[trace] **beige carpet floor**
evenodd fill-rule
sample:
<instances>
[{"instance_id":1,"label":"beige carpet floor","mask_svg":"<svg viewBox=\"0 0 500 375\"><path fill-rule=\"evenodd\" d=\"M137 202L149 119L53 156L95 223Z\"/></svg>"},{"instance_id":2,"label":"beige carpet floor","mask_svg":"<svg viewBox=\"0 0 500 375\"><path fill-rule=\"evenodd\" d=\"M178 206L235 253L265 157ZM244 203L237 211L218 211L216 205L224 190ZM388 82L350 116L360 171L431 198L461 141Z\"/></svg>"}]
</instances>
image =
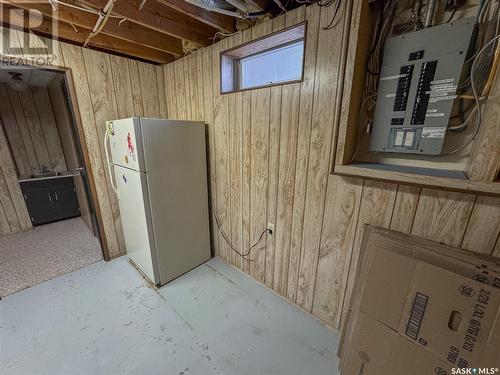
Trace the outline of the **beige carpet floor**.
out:
<instances>
[{"instance_id":1,"label":"beige carpet floor","mask_svg":"<svg viewBox=\"0 0 500 375\"><path fill-rule=\"evenodd\" d=\"M3 297L21 290L41 283L56 277L84 267L103 259L98 240L80 217L59 222L43 225L27 231L0 237L0 296Z\"/></svg>"}]
</instances>

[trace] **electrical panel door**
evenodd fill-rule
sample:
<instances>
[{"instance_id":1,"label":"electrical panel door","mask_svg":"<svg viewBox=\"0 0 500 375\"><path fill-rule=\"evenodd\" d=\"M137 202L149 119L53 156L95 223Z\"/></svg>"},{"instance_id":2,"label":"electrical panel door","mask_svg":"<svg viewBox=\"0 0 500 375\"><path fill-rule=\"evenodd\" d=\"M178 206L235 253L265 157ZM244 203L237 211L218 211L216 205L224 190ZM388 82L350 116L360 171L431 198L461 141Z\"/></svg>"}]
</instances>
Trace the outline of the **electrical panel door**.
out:
<instances>
[{"instance_id":1,"label":"electrical panel door","mask_svg":"<svg viewBox=\"0 0 500 375\"><path fill-rule=\"evenodd\" d=\"M409 153L436 155L440 154L445 136L449 119L473 30L475 22L474 18L464 19L388 39L385 44L370 145L370 151Z\"/></svg>"}]
</instances>

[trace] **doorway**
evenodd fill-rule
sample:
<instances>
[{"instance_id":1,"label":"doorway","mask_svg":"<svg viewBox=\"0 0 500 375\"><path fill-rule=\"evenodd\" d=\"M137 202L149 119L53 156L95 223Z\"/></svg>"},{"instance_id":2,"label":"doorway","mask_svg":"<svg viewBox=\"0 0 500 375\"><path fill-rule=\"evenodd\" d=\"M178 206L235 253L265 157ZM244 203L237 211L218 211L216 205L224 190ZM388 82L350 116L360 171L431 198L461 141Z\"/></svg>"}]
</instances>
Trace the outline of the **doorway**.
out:
<instances>
[{"instance_id":1,"label":"doorway","mask_svg":"<svg viewBox=\"0 0 500 375\"><path fill-rule=\"evenodd\" d=\"M9 65L4 62L0 68L0 270L0 297L7 295L103 259L108 259L93 183L82 129L69 70L38 67L27 65Z\"/></svg>"}]
</instances>

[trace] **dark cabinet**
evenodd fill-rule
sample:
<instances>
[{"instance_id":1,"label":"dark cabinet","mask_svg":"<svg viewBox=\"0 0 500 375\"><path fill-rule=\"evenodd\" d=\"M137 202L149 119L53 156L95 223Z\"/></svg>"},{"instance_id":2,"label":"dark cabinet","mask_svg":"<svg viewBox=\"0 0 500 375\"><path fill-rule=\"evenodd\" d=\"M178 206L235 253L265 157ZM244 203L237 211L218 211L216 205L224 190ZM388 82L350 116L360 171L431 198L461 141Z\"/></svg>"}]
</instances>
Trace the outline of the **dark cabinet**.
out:
<instances>
[{"instance_id":1,"label":"dark cabinet","mask_svg":"<svg viewBox=\"0 0 500 375\"><path fill-rule=\"evenodd\" d=\"M80 209L72 176L61 177L45 179L37 179L20 182L21 189L25 200L30 217L34 226L78 216L80 216Z\"/></svg>"}]
</instances>

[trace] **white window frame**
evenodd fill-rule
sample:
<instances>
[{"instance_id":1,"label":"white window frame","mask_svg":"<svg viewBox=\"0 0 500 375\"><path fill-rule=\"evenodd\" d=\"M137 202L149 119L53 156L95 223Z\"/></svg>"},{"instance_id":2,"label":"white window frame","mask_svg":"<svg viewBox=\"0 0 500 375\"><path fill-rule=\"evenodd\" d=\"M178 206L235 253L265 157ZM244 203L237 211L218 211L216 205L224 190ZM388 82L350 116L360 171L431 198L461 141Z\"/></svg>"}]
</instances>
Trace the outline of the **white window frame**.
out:
<instances>
[{"instance_id":1,"label":"white window frame","mask_svg":"<svg viewBox=\"0 0 500 375\"><path fill-rule=\"evenodd\" d=\"M255 90L261 88L297 83L303 81L304 73L305 58L307 47L307 26L308 22L304 21L295 25L267 35L233 48L220 52L220 94L226 94L240 91ZM241 61L253 56L266 54L293 44L303 43L303 53L302 57L300 77L296 79L288 79L261 85L242 88L241 65Z\"/></svg>"},{"instance_id":2,"label":"white window frame","mask_svg":"<svg viewBox=\"0 0 500 375\"><path fill-rule=\"evenodd\" d=\"M256 53L233 61L234 65L234 73L235 75L234 80L236 84L235 86L237 90L247 90L265 87L273 85L283 84L301 81L303 76L304 65L305 43L305 39L301 38L293 41L276 46L266 50L262 51ZM265 55L271 54L276 51L281 50L295 46L300 44L303 45L303 54L301 63L302 67L300 75L301 76L283 80L278 80L264 83L260 85L253 86L243 87L243 76L242 61Z\"/></svg>"}]
</instances>

